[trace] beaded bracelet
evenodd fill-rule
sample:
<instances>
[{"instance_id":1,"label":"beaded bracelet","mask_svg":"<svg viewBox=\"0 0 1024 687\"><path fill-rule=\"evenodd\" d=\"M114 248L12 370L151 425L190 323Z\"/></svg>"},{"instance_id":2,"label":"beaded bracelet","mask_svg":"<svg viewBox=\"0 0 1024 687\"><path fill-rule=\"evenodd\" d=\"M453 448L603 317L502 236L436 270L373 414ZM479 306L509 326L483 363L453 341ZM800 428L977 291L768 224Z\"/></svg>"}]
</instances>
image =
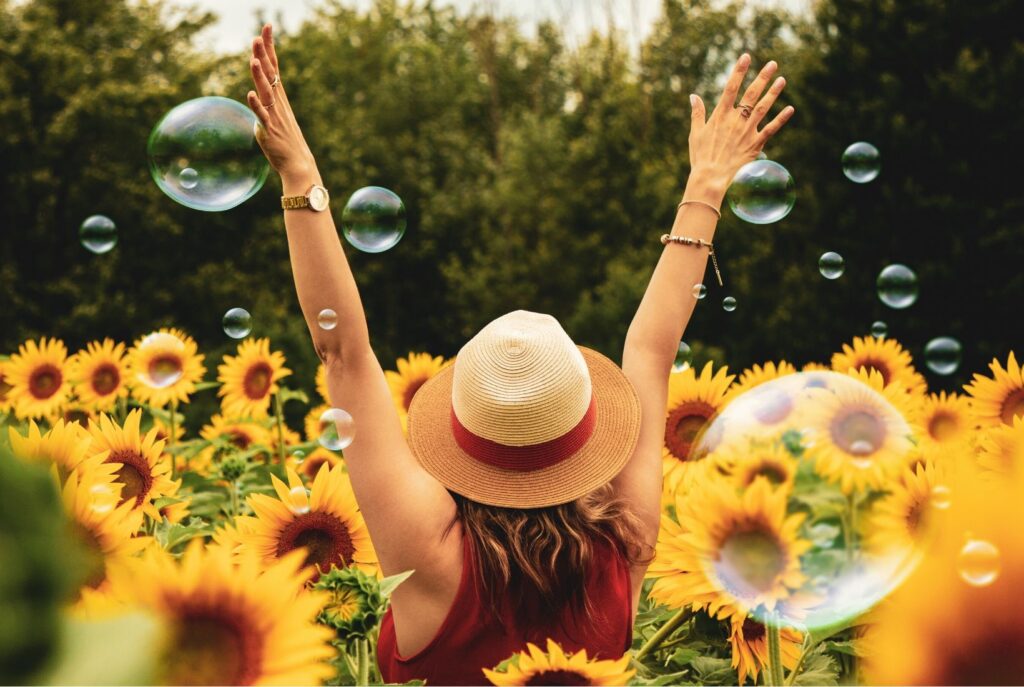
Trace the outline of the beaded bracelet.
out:
<instances>
[{"instance_id":1,"label":"beaded bracelet","mask_svg":"<svg viewBox=\"0 0 1024 687\"><path fill-rule=\"evenodd\" d=\"M713 243L699 238L694 238L667 234L663 234L660 240L663 245L667 245L670 243L674 243L682 245L690 245L708 248L717 280L720 286L724 286L714 248Z\"/></svg>"}]
</instances>

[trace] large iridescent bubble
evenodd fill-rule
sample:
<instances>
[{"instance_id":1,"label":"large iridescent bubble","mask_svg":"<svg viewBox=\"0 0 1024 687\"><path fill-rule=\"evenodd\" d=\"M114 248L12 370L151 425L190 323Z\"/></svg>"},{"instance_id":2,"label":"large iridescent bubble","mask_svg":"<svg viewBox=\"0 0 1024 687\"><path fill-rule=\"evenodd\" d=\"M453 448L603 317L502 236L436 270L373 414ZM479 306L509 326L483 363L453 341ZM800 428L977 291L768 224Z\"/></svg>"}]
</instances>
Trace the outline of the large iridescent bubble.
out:
<instances>
[{"instance_id":1,"label":"large iridescent bubble","mask_svg":"<svg viewBox=\"0 0 1024 687\"><path fill-rule=\"evenodd\" d=\"M237 206L252 196L263 186L268 174L269 166L256 140L257 119L248 107L231 99L215 96L206 96L187 101L170 110L153 129L147 145L151 175L160 189L174 200L190 208L205 211L223 211Z\"/></svg>"},{"instance_id":2,"label":"large iridescent bubble","mask_svg":"<svg viewBox=\"0 0 1024 687\"><path fill-rule=\"evenodd\" d=\"M817 632L848 625L890 593L914 568L934 528L932 489L945 487L936 468L918 454L904 389L883 386L881 375L862 373L856 377L827 371L790 374L754 387L735 397L702 428L689 454L686 476L672 496L671 516L679 523L679 540L667 548L678 546L679 576L675 583L696 605L715 611L720 608L748 615L763 623Z\"/></svg>"},{"instance_id":3,"label":"large iridescent bubble","mask_svg":"<svg viewBox=\"0 0 1024 687\"><path fill-rule=\"evenodd\" d=\"M794 181L788 170L779 163L769 160L754 160L740 168L730 185L726 198L733 213L742 220L756 224L767 224L777 222L788 215L795 203L795 186Z\"/></svg>"}]
</instances>

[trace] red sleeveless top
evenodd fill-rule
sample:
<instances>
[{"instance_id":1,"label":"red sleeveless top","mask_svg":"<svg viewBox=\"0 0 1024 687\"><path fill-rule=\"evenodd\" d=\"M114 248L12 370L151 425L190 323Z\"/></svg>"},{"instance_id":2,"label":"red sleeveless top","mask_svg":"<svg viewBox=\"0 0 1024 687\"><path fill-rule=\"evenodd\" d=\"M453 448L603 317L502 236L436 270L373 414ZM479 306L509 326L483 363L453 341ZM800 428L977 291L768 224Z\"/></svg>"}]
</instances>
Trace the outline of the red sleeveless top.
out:
<instances>
[{"instance_id":1,"label":"red sleeveless top","mask_svg":"<svg viewBox=\"0 0 1024 687\"><path fill-rule=\"evenodd\" d=\"M415 679L425 680L428 685L483 685L490 684L480 669L490 669L516 652L525 651L527 642L532 642L544 650L549 637L557 642L569 653L585 649L589 658L618 659L629 649L632 641L631 586L628 564L619 552L603 540L596 544L595 564L586 574L587 591L595 609L596 618L593 623L578 622L567 608L558 627L516 627L514 609L527 600L506 598L501 603L501 617L508 622L496 621L487 610L487 602L483 599L474 573L473 548L470 537L463 536L463 569L457 593L450 609L436 634L426 647L411 656L403 657L398 653L392 609L387 610L381 624L377 649L379 667L385 683L402 683Z\"/></svg>"}]
</instances>

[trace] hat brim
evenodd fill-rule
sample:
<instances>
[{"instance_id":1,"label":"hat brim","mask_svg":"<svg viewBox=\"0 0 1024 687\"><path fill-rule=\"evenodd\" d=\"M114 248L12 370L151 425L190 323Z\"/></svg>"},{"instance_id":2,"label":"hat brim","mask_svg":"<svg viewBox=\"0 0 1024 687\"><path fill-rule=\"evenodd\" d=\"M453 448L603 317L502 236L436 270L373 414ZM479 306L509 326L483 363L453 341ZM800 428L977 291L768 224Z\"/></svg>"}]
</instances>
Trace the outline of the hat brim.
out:
<instances>
[{"instance_id":1,"label":"hat brim","mask_svg":"<svg viewBox=\"0 0 1024 687\"><path fill-rule=\"evenodd\" d=\"M424 384L415 394L408 415L409 443L420 464L448 489L476 502L489 505L514 508L537 508L570 502L609 482L625 465L636 447L640 425L640 403L634 388L618 366L602 354L581 346L580 350L589 369L597 417L594 430L588 441L575 453L552 466L530 471L520 471L494 467L472 457L457 444L451 428L452 388L455 365L449 365Z\"/></svg>"}]
</instances>

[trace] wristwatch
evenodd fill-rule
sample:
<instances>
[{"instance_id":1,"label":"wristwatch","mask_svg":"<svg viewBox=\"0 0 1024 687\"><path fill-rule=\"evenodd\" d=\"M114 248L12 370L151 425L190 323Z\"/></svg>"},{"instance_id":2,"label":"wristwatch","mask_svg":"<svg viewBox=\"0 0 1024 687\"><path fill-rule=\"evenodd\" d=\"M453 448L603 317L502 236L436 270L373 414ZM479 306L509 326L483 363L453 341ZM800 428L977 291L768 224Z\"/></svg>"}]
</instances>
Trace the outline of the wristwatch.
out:
<instances>
[{"instance_id":1,"label":"wristwatch","mask_svg":"<svg viewBox=\"0 0 1024 687\"><path fill-rule=\"evenodd\" d=\"M312 184L304 195L298 196L281 196L281 207L286 210L308 208L314 211L319 212L326 210L329 205L329 195L327 189L317 184Z\"/></svg>"}]
</instances>

